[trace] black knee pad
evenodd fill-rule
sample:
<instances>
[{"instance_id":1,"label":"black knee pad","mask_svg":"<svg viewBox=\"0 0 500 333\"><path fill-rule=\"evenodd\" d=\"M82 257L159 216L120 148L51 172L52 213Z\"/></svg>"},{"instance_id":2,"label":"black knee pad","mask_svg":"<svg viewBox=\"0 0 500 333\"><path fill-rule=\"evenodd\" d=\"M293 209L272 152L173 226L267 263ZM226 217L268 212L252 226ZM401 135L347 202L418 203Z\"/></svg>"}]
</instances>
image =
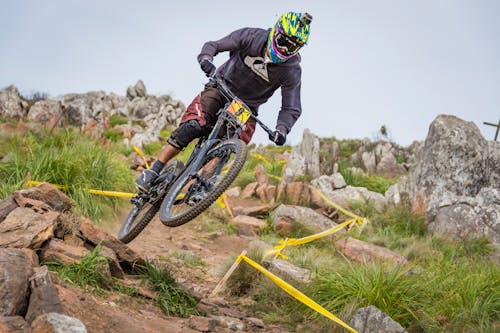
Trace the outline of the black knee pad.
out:
<instances>
[{"instance_id":1,"label":"black knee pad","mask_svg":"<svg viewBox=\"0 0 500 333\"><path fill-rule=\"evenodd\" d=\"M181 124L177 129L173 131L170 137L167 141L169 144L180 150L184 149L191 141L202 136L204 133L204 131L200 124L195 120L193 119Z\"/></svg>"}]
</instances>

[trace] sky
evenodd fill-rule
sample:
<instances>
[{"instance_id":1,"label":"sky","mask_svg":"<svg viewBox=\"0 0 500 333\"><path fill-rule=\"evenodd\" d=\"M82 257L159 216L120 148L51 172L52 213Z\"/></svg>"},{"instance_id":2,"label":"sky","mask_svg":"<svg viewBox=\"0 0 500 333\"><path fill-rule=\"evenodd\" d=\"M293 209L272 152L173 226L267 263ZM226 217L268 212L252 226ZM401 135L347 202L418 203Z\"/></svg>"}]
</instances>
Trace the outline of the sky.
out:
<instances>
[{"instance_id":1,"label":"sky","mask_svg":"<svg viewBox=\"0 0 500 333\"><path fill-rule=\"evenodd\" d=\"M201 1L57 0L0 0L0 89L13 83L24 95L43 91L51 96L100 90L124 95L127 87L142 78L150 94L169 94L187 104L201 91L206 80L195 58L206 41L218 39L241 27L271 28L282 13L289 11L308 12L314 16L309 43L302 51L302 114L288 137L288 143L299 144L305 127L320 137L376 139L382 124L388 129L390 139L403 146L425 139L430 124L439 114L450 114L475 123L485 138L492 141L496 129L482 122L500 122L500 0L320 0L298 1L290 0L254 1L224 0ZM260 110L260 118L274 128L282 97L278 92ZM259 128L254 137L255 143L267 143L267 135ZM215 64L220 66L228 57L227 52L216 56Z\"/></svg>"}]
</instances>

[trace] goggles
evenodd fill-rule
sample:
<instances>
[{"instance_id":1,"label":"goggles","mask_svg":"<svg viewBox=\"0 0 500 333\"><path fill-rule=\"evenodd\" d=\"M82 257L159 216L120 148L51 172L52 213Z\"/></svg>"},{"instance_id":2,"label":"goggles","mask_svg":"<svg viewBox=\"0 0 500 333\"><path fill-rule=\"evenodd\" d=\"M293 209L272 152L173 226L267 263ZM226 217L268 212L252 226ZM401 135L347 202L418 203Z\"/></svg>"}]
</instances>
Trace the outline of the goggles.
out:
<instances>
[{"instance_id":1,"label":"goggles","mask_svg":"<svg viewBox=\"0 0 500 333\"><path fill-rule=\"evenodd\" d=\"M288 56L295 55L300 49L304 44L300 42L296 39L292 37L288 36L283 32L278 29L275 29L274 40L276 49L280 54L284 56Z\"/></svg>"}]
</instances>

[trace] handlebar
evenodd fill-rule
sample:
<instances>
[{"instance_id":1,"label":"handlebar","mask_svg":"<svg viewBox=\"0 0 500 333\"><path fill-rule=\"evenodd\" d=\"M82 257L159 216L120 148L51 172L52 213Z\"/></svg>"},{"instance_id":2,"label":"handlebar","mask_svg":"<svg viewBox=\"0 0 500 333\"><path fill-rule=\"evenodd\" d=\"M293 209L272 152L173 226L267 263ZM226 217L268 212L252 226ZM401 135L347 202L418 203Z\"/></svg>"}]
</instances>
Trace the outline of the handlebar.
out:
<instances>
[{"instance_id":1,"label":"handlebar","mask_svg":"<svg viewBox=\"0 0 500 333\"><path fill-rule=\"evenodd\" d=\"M209 76L209 81L215 85L216 87L229 102L235 99L242 102L245 108L252 111L251 115L250 117L256 121L260 125L264 131L270 135L274 135L274 132L261 121L257 118L252 109L250 108L235 95L227 86L222 77L218 76L214 74L215 75Z\"/></svg>"}]
</instances>

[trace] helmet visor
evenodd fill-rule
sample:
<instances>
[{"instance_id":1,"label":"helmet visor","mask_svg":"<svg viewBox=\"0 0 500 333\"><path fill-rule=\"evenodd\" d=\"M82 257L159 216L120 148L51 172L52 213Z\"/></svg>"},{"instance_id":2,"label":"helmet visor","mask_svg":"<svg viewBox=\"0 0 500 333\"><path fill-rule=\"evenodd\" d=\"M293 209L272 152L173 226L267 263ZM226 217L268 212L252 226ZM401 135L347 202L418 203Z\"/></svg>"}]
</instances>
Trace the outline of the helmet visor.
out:
<instances>
[{"instance_id":1,"label":"helmet visor","mask_svg":"<svg viewBox=\"0 0 500 333\"><path fill-rule=\"evenodd\" d=\"M296 39L287 35L278 29L276 29L274 39L276 48L279 53L285 56L289 56L294 55L299 51L303 44Z\"/></svg>"}]
</instances>

